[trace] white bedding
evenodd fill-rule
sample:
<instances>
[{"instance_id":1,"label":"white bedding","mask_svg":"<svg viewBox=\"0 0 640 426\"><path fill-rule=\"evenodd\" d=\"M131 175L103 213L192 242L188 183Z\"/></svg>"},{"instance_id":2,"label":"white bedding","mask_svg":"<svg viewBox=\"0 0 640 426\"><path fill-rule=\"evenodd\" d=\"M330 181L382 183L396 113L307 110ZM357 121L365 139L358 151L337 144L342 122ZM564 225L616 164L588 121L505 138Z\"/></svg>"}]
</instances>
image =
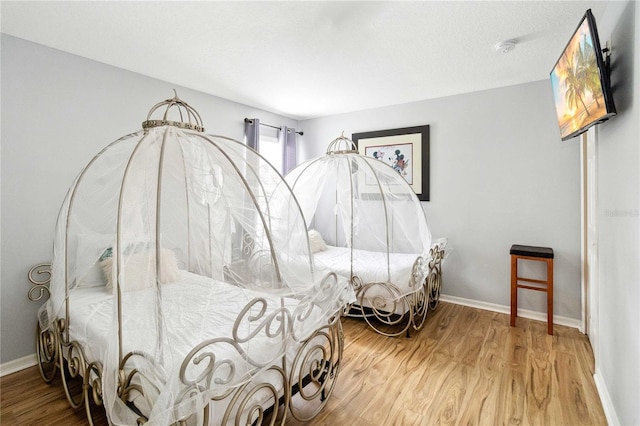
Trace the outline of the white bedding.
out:
<instances>
[{"instance_id":1,"label":"white bedding","mask_svg":"<svg viewBox=\"0 0 640 426\"><path fill-rule=\"evenodd\" d=\"M353 249L353 274L358 276L363 283L376 282L390 282L397 286L404 295L420 290L420 284L426 277L428 273L426 262L423 268L418 271L415 286L411 286L411 276L414 263L420 254L390 253L388 262L386 252L375 252ZM350 278L352 264L351 260L350 249L343 247L327 246L327 250L315 253L314 261L320 266L324 267L344 277Z\"/></svg>"},{"instance_id":2,"label":"white bedding","mask_svg":"<svg viewBox=\"0 0 640 426\"><path fill-rule=\"evenodd\" d=\"M263 293L256 293L225 283L212 281L208 278L181 271L181 280L175 283L162 285L162 305L167 333L164 340L170 342L173 368L165 364L165 369L173 369L174 393L181 386L178 381L177 373L185 356L200 342L217 337L232 337L233 324L242 309L255 297L265 297ZM104 360L108 349L109 336L113 334L113 303L115 298L103 287L75 288L70 294L70 339L81 343L89 361ZM133 350L155 354L155 345L156 326L149 297L154 297L150 288L126 294L123 306L124 354ZM263 357L260 361L271 360L283 343L259 336L241 347L253 355ZM293 322L299 337L308 337L320 324L322 318L317 307L305 322ZM228 345L215 354L236 360L247 368L253 366L243 362L239 354ZM281 306L281 297L269 297L267 314ZM284 305L292 314L299 303L298 299L282 298ZM287 363L289 367L298 348L295 344L288 344L287 349ZM249 332L248 321L244 320L239 335L246 336ZM273 384L280 392L282 385L275 376ZM259 308L253 308L251 313L256 314ZM136 367L144 368L143 364L136 363ZM215 418L223 413L218 409ZM281 361L276 361L276 365L281 365ZM135 293L137 297L129 297Z\"/></svg>"}]
</instances>

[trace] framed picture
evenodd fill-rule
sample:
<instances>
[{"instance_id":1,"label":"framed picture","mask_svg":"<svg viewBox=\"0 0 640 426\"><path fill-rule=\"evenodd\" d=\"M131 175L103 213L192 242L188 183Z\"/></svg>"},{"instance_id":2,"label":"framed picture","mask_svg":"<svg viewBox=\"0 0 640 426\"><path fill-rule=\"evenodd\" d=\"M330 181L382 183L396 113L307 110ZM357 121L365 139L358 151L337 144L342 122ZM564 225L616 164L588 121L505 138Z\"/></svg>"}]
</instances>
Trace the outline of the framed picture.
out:
<instances>
[{"instance_id":1,"label":"framed picture","mask_svg":"<svg viewBox=\"0 0 640 426\"><path fill-rule=\"evenodd\" d=\"M421 201L429 201L429 125L419 126L395 129L365 132L352 134L352 139L358 148L359 154L373 157L388 164L404 177Z\"/></svg>"}]
</instances>

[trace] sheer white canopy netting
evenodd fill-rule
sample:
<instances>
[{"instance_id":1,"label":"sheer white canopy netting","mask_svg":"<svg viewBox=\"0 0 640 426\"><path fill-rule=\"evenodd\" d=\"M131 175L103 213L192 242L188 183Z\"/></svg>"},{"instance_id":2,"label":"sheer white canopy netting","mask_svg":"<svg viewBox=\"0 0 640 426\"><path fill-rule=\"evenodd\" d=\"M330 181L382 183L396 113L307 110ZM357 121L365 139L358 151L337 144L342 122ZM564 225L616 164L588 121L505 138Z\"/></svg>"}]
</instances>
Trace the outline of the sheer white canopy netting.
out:
<instances>
[{"instance_id":1,"label":"sheer white canopy netting","mask_svg":"<svg viewBox=\"0 0 640 426\"><path fill-rule=\"evenodd\" d=\"M287 174L286 179L297 199L310 228L319 232L328 246L348 248L351 278L366 271L376 270L379 281L394 282L394 254L416 254L428 260L432 241L427 221L419 200L405 179L390 166L374 158L359 154L355 145L350 139L341 136L330 143L325 156L313 159L303 163ZM402 297L412 292L419 291L419 285L405 288L388 297ZM418 284L428 275L428 266L425 261L415 277Z\"/></svg>"},{"instance_id":2,"label":"sheer white canopy netting","mask_svg":"<svg viewBox=\"0 0 640 426\"><path fill-rule=\"evenodd\" d=\"M169 424L182 418L186 412L251 380L289 351L293 342L299 342L334 315L344 303L342 290L336 284L335 277L313 268L305 220L289 187L267 161L240 141L204 134L198 114L176 97L153 108L142 130L117 139L94 157L80 173L67 193L58 217L52 266L51 297L40 314L41 329L63 327L67 340L78 339L88 360L101 363L103 400L111 422L118 424L135 424L136 415L124 405L122 392L126 385L139 384L145 391L134 403L153 424ZM162 104L168 107L162 120L150 120L151 113ZM167 116L177 106L179 121L169 121Z\"/></svg>"}]
</instances>

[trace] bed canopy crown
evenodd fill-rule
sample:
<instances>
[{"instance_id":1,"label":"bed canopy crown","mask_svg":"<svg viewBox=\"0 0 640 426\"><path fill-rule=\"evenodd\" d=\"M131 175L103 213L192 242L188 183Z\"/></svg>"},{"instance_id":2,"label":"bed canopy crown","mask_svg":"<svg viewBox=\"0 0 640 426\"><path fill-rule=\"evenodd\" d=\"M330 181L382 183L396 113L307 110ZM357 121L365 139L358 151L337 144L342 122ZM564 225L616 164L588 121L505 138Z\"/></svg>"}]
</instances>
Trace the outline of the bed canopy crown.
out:
<instances>
[{"instance_id":1,"label":"bed canopy crown","mask_svg":"<svg viewBox=\"0 0 640 426\"><path fill-rule=\"evenodd\" d=\"M344 132L342 132L340 137L333 140L328 146L326 152L327 155L341 154L358 153L357 147L353 141L348 138L344 137Z\"/></svg>"},{"instance_id":2,"label":"bed canopy crown","mask_svg":"<svg viewBox=\"0 0 640 426\"><path fill-rule=\"evenodd\" d=\"M203 126L201 117L195 109L179 98L176 91L174 89L174 98L163 101L158 103L151 108L146 119L142 124L142 128L145 129L167 125L203 132L205 131ZM152 119L151 116L162 107L166 107L162 119ZM180 118L180 121L167 120L172 109L176 111Z\"/></svg>"},{"instance_id":3,"label":"bed canopy crown","mask_svg":"<svg viewBox=\"0 0 640 426\"><path fill-rule=\"evenodd\" d=\"M306 223L295 198L278 172L260 155L242 143L229 138L205 134L200 114L176 95L152 107L140 131L122 137L104 148L84 167L71 186L61 208L57 222L52 267L50 300L40 312L40 328L58 333L70 348L69 355L93 361L85 374L100 377L98 382L111 423L132 424L140 418L155 424L168 424L185 418L194 406L225 397L270 367L288 353L293 342L301 342L317 328L327 324L345 302L334 275L321 274L315 268L310 254ZM96 342L71 344L81 331L97 325ZM218 325L218 316L223 316L226 309L232 309L231 325ZM94 312L86 324L76 320L83 312ZM196 344L186 339L194 328ZM126 406L137 405L137 414ZM161 111L161 118L151 117Z\"/></svg>"}]
</instances>

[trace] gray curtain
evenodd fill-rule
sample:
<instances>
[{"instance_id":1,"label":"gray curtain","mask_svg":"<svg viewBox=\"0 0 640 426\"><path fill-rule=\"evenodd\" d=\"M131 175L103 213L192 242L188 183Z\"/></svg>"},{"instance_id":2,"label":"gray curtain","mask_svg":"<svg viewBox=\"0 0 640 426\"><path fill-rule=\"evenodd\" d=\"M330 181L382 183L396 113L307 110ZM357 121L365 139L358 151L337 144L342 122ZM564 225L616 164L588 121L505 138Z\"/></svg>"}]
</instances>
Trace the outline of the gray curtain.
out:
<instances>
[{"instance_id":1,"label":"gray curtain","mask_svg":"<svg viewBox=\"0 0 640 426\"><path fill-rule=\"evenodd\" d=\"M254 149L255 151L259 151L259 133L260 120L256 118L252 119L245 119L245 130L244 128L245 136L245 144L250 147Z\"/></svg>"},{"instance_id":2,"label":"gray curtain","mask_svg":"<svg viewBox=\"0 0 640 426\"><path fill-rule=\"evenodd\" d=\"M296 166L297 160L297 134L294 128L290 128L283 126L279 133L279 139L280 143L283 148L283 168L282 173L285 175Z\"/></svg>"}]
</instances>

